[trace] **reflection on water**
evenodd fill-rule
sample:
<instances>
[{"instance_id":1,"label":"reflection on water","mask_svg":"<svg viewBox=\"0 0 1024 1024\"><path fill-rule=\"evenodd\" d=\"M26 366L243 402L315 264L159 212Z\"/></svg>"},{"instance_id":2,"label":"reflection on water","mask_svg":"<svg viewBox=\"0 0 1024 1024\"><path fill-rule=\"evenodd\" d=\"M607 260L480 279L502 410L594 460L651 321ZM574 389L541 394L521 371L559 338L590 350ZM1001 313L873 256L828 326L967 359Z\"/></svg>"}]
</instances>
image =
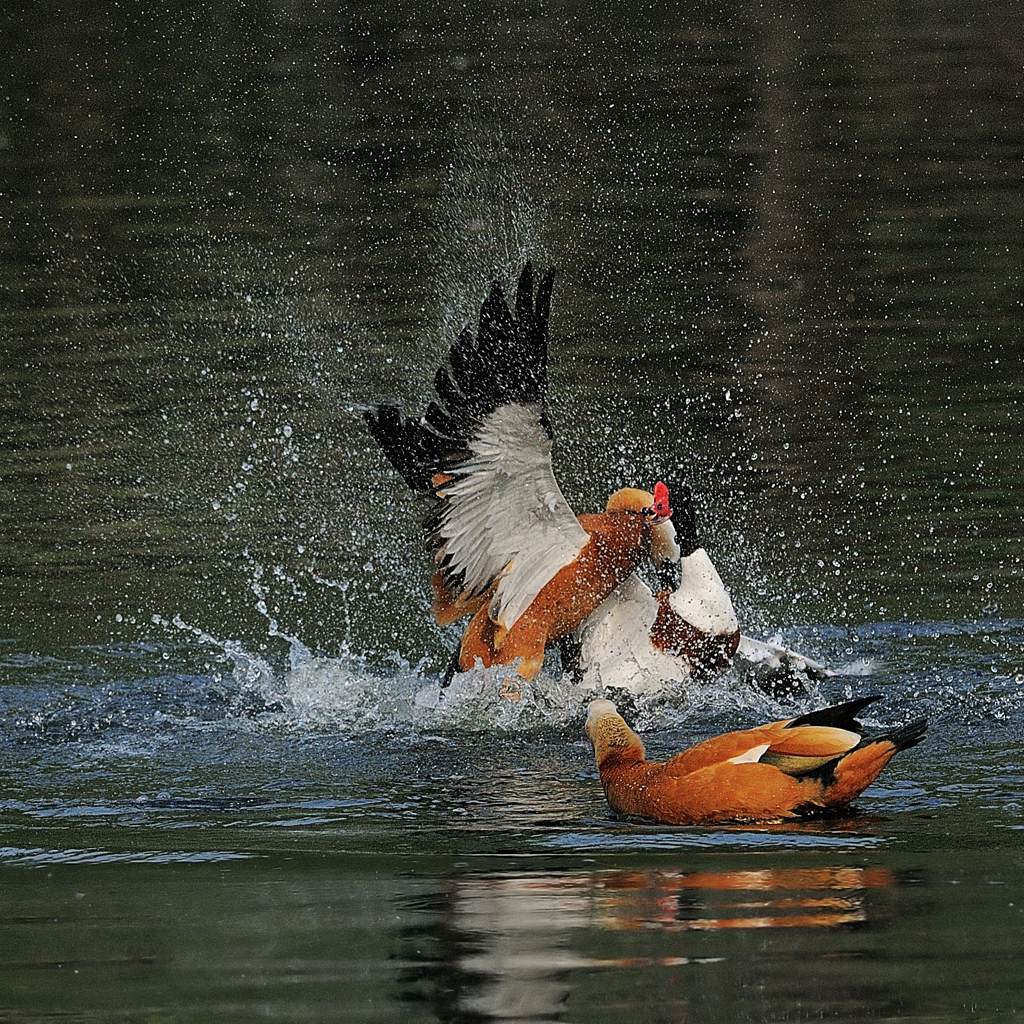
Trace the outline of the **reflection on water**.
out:
<instances>
[{"instance_id":1,"label":"reflection on water","mask_svg":"<svg viewBox=\"0 0 1024 1024\"><path fill-rule=\"evenodd\" d=\"M696 873L632 872L614 873L604 877L601 884L612 894L605 905L608 912L603 922L609 927L630 928L660 927L670 929L708 930L734 928L834 927L868 921L865 895L869 889L887 888L896 882L891 871L881 868L830 867L814 869L774 869Z\"/></svg>"},{"instance_id":2,"label":"reflection on water","mask_svg":"<svg viewBox=\"0 0 1024 1024\"><path fill-rule=\"evenodd\" d=\"M568 932L588 925L587 898L570 881L556 877L508 877L492 878L471 876L458 879L413 906L431 908L430 923L403 934L404 945L431 941L429 953L418 953L416 966L403 972L403 999L424 999L434 1004L440 1019L544 1019L564 1002L570 990L568 971L590 965L567 941Z\"/></svg>"},{"instance_id":3,"label":"reflection on water","mask_svg":"<svg viewBox=\"0 0 1024 1024\"><path fill-rule=\"evenodd\" d=\"M1021 1007L1015 972L1021 911L1019 880L1004 851L962 849L945 865L927 849L869 858L781 851L768 857L743 852L662 856L639 865L618 858L591 866L530 856L527 849L487 855L484 870L473 870L471 857L305 854L318 831L309 826L286 857L267 851L251 859L151 858L105 862L55 858L9 868L4 877L5 928L0 933L0 1016L23 1022L62 1017L98 1024L127 1019L308 1020L605 1022L640 1013L650 1021L825 1019L861 1024L865 1019L958 1020L973 1005L984 1018ZM218 835L208 828L196 832L197 843Z\"/></svg>"},{"instance_id":4,"label":"reflection on water","mask_svg":"<svg viewBox=\"0 0 1024 1024\"><path fill-rule=\"evenodd\" d=\"M796 1000L819 1014L855 1022L879 1012L916 1014L936 1000L954 999L955 981L922 977L916 963L947 956L958 944L955 922L946 922L934 933L940 945L923 951L918 940L921 928L935 928L941 913L934 904L944 884L905 866L897 870L881 865L766 866L719 870L708 862L693 871L662 868L480 875L460 875L398 904L418 919L398 933L400 999L446 1021L521 1020L610 1020L627 1007L642 1007L649 995L658 1001L650 1019L773 1019L786 1016ZM998 895L973 886L956 901L998 905ZM1013 944L1003 936L989 952L997 964ZM900 994L895 1000L887 986L899 976ZM879 954L889 958L888 968L879 970ZM821 931L835 936L822 945Z\"/></svg>"}]
</instances>

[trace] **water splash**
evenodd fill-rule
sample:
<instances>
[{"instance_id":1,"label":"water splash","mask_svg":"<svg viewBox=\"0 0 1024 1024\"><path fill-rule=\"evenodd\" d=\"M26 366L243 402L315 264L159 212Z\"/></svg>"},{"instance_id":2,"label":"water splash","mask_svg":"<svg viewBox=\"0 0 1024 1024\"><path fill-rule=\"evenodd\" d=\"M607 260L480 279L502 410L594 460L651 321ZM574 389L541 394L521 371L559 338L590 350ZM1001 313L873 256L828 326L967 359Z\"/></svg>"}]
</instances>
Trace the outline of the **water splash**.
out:
<instances>
[{"instance_id":1,"label":"water splash","mask_svg":"<svg viewBox=\"0 0 1024 1024\"><path fill-rule=\"evenodd\" d=\"M234 681L242 691L268 692L274 684L275 672L267 660L251 653L238 641L220 639L198 627L186 622L177 613L169 620L158 614L152 614L151 623L166 630L174 630L189 634L204 647L211 648L219 652L217 660L229 664Z\"/></svg>"},{"instance_id":2,"label":"water splash","mask_svg":"<svg viewBox=\"0 0 1024 1024\"><path fill-rule=\"evenodd\" d=\"M519 155L511 147L506 133L499 128L488 131L470 120L457 132L458 142L445 173L435 211L432 250L438 255L430 277L435 289L440 338L451 341L467 323L475 320L485 288L494 280L512 282L527 259L540 262L544 256L540 242L541 208L531 195Z\"/></svg>"},{"instance_id":3,"label":"water splash","mask_svg":"<svg viewBox=\"0 0 1024 1024\"><path fill-rule=\"evenodd\" d=\"M283 634L268 615L268 635L287 642L286 664L277 669L265 658L252 654L236 641L222 640L176 616L169 619L154 615L153 624L186 634L203 646L216 650L218 660L226 662L237 693L233 711L240 721L257 727L291 731L335 731L354 735L367 732L405 733L576 734L587 705L599 692L574 682L570 676L547 670L531 683L522 681L510 666L479 668L457 675L447 688L421 664L413 666L396 654L383 668L350 649L335 657L316 656L300 639ZM774 718L818 705L825 699L818 688L812 687L797 701L774 697L757 687L745 684L735 673L727 673L712 682L637 696L615 691L599 691L616 700L638 730L686 728L696 723L757 717Z\"/></svg>"}]
</instances>

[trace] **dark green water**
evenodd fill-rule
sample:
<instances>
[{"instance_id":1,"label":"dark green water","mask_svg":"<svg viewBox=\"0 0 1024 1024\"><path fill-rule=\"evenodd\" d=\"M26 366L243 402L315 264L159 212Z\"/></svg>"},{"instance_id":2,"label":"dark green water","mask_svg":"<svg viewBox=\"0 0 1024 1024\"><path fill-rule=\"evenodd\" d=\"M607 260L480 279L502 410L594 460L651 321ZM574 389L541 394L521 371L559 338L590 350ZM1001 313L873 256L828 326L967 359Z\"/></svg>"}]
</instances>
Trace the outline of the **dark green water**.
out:
<instances>
[{"instance_id":1,"label":"dark green water","mask_svg":"<svg viewBox=\"0 0 1024 1024\"><path fill-rule=\"evenodd\" d=\"M1024 852L1021 337L1024 220L1020 11L1012 5L602 7L557 3L506 9L282 3L55 6L11 3L0 14L0 748L0 1021L255 1020L603 1021L1001 1020L1020 1012ZM878 721L931 716L930 740L895 762L849 820L781 829L661 829L611 820L580 733L579 701L554 667L520 706L495 700L493 679L469 678L439 705L436 678L456 637L431 625L417 510L360 429L358 410L382 398L423 403L436 363L494 275L507 279L525 256L559 267L551 347L557 474L577 510L593 509L617 485L687 477L699 495L706 540L750 633L781 638L848 673L783 708L728 678L705 692L643 709L639 723L653 752L844 693L883 691Z\"/></svg>"}]
</instances>

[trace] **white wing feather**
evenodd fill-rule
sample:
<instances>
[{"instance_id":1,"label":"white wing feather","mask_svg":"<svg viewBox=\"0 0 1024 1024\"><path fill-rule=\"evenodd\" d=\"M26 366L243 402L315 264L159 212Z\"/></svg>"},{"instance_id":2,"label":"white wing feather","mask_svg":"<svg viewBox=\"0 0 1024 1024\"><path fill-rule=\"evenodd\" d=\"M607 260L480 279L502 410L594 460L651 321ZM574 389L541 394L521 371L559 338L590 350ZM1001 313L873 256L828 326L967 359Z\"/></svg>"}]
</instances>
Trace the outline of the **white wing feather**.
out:
<instances>
[{"instance_id":1,"label":"white wing feather","mask_svg":"<svg viewBox=\"0 0 1024 1024\"><path fill-rule=\"evenodd\" d=\"M736 764L753 763L757 763L764 754L770 747L769 743L755 746L740 754L728 759L726 763Z\"/></svg>"},{"instance_id":2,"label":"white wing feather","mask_svg":"<svg viewBox=\"0 0 1024 1024\"><path fill-rule=\"evenodd\" d=\"M784 675L788 673L822 679L835 675L834 671L814 660L773 642L759 640L743 635L740 640L735 657L735 661L739 667L747 672Z\"/></svg>"},{"instance_id":3,"label":"white wing feather","mask_svg":"<svg viewBox=\"0 0 1024 1024\"><path fill-rule=\"evenodd\" d=\"M691 673L687 662L655 647L650 641L650 632L658 612L657 602L649 587L634 573L626 579L584 622L577 632L580 648L580 667L583 673L582 684L586 689L617 688L639 695L659 692L668 684L688 681Z\"/></svg>"},{"instance_id":4,"label":"white wing feather","mask_svg":"<svg viewBox=\"0 0 1024 1024\"><path fill-rule=\"evenodd\" d=\"M482 593L498 578L490 609L491 620L509 630L552 578L576 558L590 539L559 489L551 467L551 442L542 425L540 406L511 404L503 406L486 416L470 441L470 457L452 471L453 477L438 493L446 499L445 512L437 528L441 543L436 552L437 561L447 560L450 572L462 574L465 592Z\"/></svg>"}]
</instances>

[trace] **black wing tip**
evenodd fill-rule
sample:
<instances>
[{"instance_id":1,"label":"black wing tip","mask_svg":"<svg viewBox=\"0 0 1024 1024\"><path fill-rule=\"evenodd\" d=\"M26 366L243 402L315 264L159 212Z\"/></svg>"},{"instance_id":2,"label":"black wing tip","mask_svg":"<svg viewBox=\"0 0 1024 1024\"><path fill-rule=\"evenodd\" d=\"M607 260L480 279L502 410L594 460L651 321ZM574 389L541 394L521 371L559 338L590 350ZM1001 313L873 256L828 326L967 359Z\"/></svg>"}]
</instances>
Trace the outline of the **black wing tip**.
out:
<instances>
[{"instance_id":1,"label":"black wing tip","mask_svg":"<svg viewBox=\"0 0 1024 1024\"><path fill-rule=\"evenodd\" d=\"M362 411L362 417L371 436L375 439L390 463L414 492L430 490L432 485L433 467L439 460L444 446L444 439L432 430L421 420L416 420L403 416L396 405L381 404L373 408Z\"/></svg>"},{"instance_id":2,"label":"black wing tip","mask_svg":"<svg viewBox=\"0 0 1024 1024\"><path fill-rule=\"evenodd\" d=\"M876 693L838 704L815 710L797 717L787 724L786 728L811 725L847 728L859 733L864 730L855 717L866 707L882 698L882 694Z\"/></svg>"},{"instance_id":3,"label":"black wing tip","mask_svg":"<svg viewBox=\"0 0 1024 1024\"><path fill-rule=\"evenodd\" d=\"M878 736L872 737L868 742L881 742L886 741L891 742L897 751L906 750L922 742L926 737L928 726L928 721L927 717L921 717Z\"/></svg>"},{"instance_id":4,"label":"black wing tip","mask_svg":"<svg viewBox=\"0 0 1024 1024\"><path fill-rule=\"evenodd\" d=\"M439 401L430 403L424 418L408 418L393 404L381 404L362 413L363 420L388 459L413 491L431 490L434 473L453 471L468 456L471 438L483 418L506 404L539 404L542 422L547 389L547 328L555 268L546 269L537 284L532 261L526 259L517 279L514 314L507 303L501 282L493 281L482 302L476 336L469 325L459 333L433 380Z\"/></svg>"},{"instance_id":5,"label":"black wing tip","mask_svg":"<svg viewBox=\"0 0 1024 1024\"><path fill-rule=\"evenodd\" d=\"M532 263L527 259L517 281L515 302L517 319L524 320L533 317L535 308Z\"/></svg>"},{"instance_id":6,"label":"black wing tip","mask_svg":"<svg viewBox=\"0 0 1024 1024\"><path fill-rule=\"evenodd\" d=\"M547 330L554 270L546 270L537 285L532 261L525 260L515 286L514 309L510 307L500 280L492 282L481 305L476 335L468 326L458 335L449 352L448 365L437 375L441 382L439 398L463 445L481 419L505 404L544 404L547 390Z\"/></svg>"},{"instance_id":7,"label":"black wing tip","mask_svg":"<svg viewBox=\"0 0 1024 1024\"><path fill-rule=\"evenodd\" d=\"M482 305L482 312L495 305L507 308L504 297L504 291L500 281L495 280L491 284L487 294Z\"/></svg>"},{"instance_id":8,"label":"black wing tip","mask_svg":"<svg viewBox=\"0 0 1024 1024\"><path fill-rule=\"evenodd\" d=\"M556 271L554 267L549 267L541 273L536 288L535 294L531 294L533 318L539 331L546 335L550 312L552 294ZM529 278L531 291L534 278L533 268L528 260L524 267L520 280L521 285L529 269Z\"/></svg>"},{"instance_id":9,"label":"black wing tip","mask_svg":"<svg viewBox=\"0 0 1024 1024\"><path fill-rule=\"evenodd\" d=\"M388 432L388 425L398 421L401 415L396 406L381 404L375 407L364 410L361 415L371 435L384 447L384 439Z\"/></svg>"}]
</instances>

